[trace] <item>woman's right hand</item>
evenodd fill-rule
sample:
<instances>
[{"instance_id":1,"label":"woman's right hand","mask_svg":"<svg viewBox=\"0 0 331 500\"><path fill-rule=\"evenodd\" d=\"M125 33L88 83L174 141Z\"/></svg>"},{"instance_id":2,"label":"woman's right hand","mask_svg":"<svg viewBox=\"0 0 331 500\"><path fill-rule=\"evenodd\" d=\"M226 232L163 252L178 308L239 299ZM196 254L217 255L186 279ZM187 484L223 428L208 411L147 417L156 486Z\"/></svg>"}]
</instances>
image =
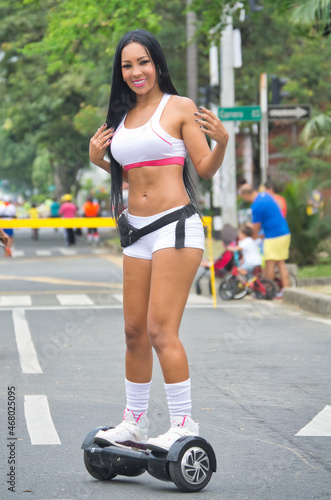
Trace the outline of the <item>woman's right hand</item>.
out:
<instances>
[{"instance_id":1,"label":"woman's right hand","mask_svg":"<svg viewBox=\"0 0 331 500\"><path fill-rule=\"evenodd\" d=\"M114 128L107 129L107 124L103 124L96 132L90 140L89 149L89 153L90 159L93 164L101 166L103 162L104 157L106 149L110 144L112 136L114 135Z\"/></svg>"}]
</instances>

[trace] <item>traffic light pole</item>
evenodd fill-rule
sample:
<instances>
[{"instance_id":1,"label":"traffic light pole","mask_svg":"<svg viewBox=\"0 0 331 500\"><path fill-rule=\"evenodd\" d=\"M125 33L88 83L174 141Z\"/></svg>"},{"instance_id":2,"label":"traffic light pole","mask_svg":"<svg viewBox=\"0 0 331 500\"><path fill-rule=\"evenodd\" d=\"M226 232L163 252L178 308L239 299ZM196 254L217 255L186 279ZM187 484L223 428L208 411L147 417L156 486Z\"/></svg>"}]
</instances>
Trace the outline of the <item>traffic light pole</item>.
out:
<instances>
[{"instance_id":1,"label":"traffic light pole","mask_svg":"<svg viewBox=\"0 0 331 500\"><path fill-rule=\"evenodd\" d=\"M263 185L267 181L269 160L268 147L268 93L267 74L263 72L260 76L260 106L261 110L260 133L260 167L261 177L260 181Z\"/></svg>"}]
</instances>

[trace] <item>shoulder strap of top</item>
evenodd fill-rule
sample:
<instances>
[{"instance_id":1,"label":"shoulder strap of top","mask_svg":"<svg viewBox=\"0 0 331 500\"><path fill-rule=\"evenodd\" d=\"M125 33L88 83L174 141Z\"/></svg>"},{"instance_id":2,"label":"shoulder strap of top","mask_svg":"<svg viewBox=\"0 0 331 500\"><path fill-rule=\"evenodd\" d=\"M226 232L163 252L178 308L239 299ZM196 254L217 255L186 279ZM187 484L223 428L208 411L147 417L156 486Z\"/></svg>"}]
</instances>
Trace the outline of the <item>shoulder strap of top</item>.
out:
<instances>
[{"instance_id":1,"label":"shoulder strap of top","mask_svg":"<svg viewBox=\"0 0 331 500\"><path fill-rule=\"evenodd\" d=\"M168 101L171 96L171 94L167 94L165 93L162 98L159 105L154 114L152 117L152 121L159 121L163 111Z\"/></svg>"}]
</instances>

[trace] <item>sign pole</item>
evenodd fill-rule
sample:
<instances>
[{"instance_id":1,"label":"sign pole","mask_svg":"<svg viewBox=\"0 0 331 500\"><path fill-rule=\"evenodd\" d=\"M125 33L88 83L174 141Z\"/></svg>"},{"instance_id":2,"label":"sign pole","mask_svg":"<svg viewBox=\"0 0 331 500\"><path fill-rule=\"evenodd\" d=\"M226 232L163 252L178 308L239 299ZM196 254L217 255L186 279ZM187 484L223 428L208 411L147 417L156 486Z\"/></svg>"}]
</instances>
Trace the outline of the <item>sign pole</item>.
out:
<instances>
[{"instance_id":1,"label":"sign pole","mask_svg":"<svg viewBox=\"0 0 331 500\"><path fill-rule=\"evenodd\" d=\"M214 211L213 224L213 229L218 235L222 228L222 223L221 208L223 204L223 200L221 186L221 173L219 168L215 174L212 179L212 199ZM218 48L213 41L211 45L209 53L210 82L210 86L213 87L219 86L219 66L218 62L219 58L219 53ZM216 116L218 111L218 107L215 103L211 102L210 107L211 110ZM211 139L211 149L214 149L216 142Z\"/></svg>"},{"instance_id":2,"label":"sign pole","mask_svg":"<svg viewBox=\"0 0 331 500\"><path fill-rule=\"evenodd\" d=\"M221 177L223 197L222 222L224 224L228 223L235 227L237 226L236 191L236 165L235 142L235 124L231 120L224 123L229 135L229 141L227 147L223 164L221 168ZM233 107L235 103L234 88L234 68L233 45L233 25L232 16L226 15L226 26L222 33L221 42L221 106L224 107L226 106Z\"/></svg>"},{"instance_id":3,"label":"sign pole","mask_svg":"<svg viewBox=\"0 0 331 500\"><path fill-rule=\"evenodd\" d=\"M267 76L266 72L260 75L260 105L261 111L260 134L260 166L261 176L260 183L264 185L267 180L267 176L269 160L268 151L268 97Z\"/></svg>"}]
</instances>

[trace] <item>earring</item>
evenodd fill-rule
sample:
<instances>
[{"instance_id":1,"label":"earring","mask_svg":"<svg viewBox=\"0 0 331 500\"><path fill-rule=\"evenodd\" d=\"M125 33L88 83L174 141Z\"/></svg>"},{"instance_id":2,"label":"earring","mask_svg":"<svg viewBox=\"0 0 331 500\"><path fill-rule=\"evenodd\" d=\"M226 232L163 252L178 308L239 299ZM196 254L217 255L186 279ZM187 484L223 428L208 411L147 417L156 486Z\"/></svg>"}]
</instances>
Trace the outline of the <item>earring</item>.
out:
<instances>
[{"instance_id":1,"label":"earring","mask_svg":"<svg viewBox=\"0 0 331 500\"><path fill-rule=\"evenodd\" d=\"M161 69L159 67L159 74L161 77Z\"/></svg>"}]
</instances>

